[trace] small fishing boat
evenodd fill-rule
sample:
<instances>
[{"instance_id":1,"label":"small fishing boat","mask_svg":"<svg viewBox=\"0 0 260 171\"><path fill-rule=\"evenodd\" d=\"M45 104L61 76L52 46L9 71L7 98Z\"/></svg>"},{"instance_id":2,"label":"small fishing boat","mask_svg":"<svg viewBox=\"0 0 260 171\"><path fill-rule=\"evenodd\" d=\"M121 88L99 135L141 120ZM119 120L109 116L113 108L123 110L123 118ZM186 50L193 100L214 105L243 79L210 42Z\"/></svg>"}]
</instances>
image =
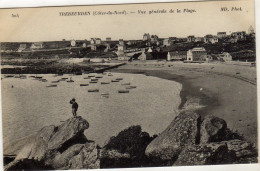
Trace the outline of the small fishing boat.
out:
<instances>
[{"instance_id":1,"label":"small fishing boat","mask_svg":"<svg viewBox=\"0 0 260 171\"><path fill-rule=\"evenodd\" d=\"M14 75L6 75L3 77L8 78L14 77Z\"/></svg>"},{"instance_id":2,"label":"small fishing boat","mask_svg":"<svg viewBox=\"0 0 260 171\"><path fill-rule=\"evenodd\" d=\"M136 88L136 86L127 86L126 89L132 89Z\"/></svg>"},{"instance_id":3,"label":"small fishing boat","mask_svg":"<svg viewBox=\"0 0 260 171\"><path fill-rule=\"evenodd\" d=\"M129 93L129 90L118 90L118 93Z\"/></svg>"},{"instance_id":4,"label":"small fishing boat","mask_svg":"<svg viewBox=\"0 0 260 171\"><path fill-rule=\"evenodd\" d=\"M91 81L88 83L98 83L98 81Z\"/></svg>"},{"instance_id":5,"label":"small fishing boat","mask_svg":"<svg viewBox=\"0 0 260 171\"><path fill-rule=\"evenodd\" d=\"M92 79L90 80L92 81L98 81L98 79L94 78Z\"/></svg>"},{"instance_id":6,"label":"small fishing boat","mask_svg":"<svg viewBox=\"0 0 260 171\"><path fill-rule=\"evenodd\" d=\"M123 78L116 78L116 80L123 80Z\"/></svg>"},{"instance_id":7,"label":"small fishing boat","mask_svg":"<svg viewBox=\"0 0 260 171\"><path fill-rule=\"evenodd\" d=\"M35 76L34 76L30 76L28 77L35 78Z\"/></svg>"},{"instance_id":8,"label":"small fishing boat","mask_svg":"<svg viewBox=\"0 0 260 171\"><path fill-rule=\"evenodd\" d=\"M36 79L42 79L44 77L39 76L35 76Z\"/></svg>"},{"instance_id":9,"label":"small fishing boat","mask_svg":"<svg viewBox=\"0 0 260 171\"><path fill-rule=\"evenodd\" d=\"M47 85L46 87L57 87L57 85L53 85L55 84L51 85Z\"/></svg>"},{"instance_id":10,"label":"small fishing boat","mask_svg":"<svg viewBox=\"0 0 260 171\"><path fill-rule=\"evenodd\" d=\"M90 75L87 77L95 77L95 75Z\"/></svg>"},{"instance_id":11,"label":"small fishing boat","mask_svg":"<svg viewBox=\"0 0 260 171\"><path fill-rule=\"evenodd\" d=\"M75 75L82 75L82 72L76 72Z\"/></svg>"},{"instance_id":12,"label":"small fishing boat","mask_svg":"<svg viewBox=\"0 0 260 171\"><path fill-rule=\"evenodd\" d=\"M109 76L114 76L111 74L111 73L107 75Z\"/></svg>"},{"instance_id":13,"label":"small fishing boat","mask_svg":"<svg viewBox=\"0 0 260 171\"><path fill-rule=\"evenodd\" d=\"M104 96L108 96L110 94L108 93L103 93L100 95Z\"/></svg>"},{"instance_id":14,"label":"small fishing boat","mask_svg":"<svg viewBox=\"0 0 260 171\"><path fill-rule=\"evenodd\" d=\"M108 82L101 82L101 84L111 84Z\"/></svg>"},{"instance_id":15,"label":"small fishing boat","mask_svg":"<svg viewBox=\"0 0 260 171\"><path fill-rule=\"evenodd\" d=\"M27 76L25 75L20 75L20 79L27 79Z\"/></svg>"},{"instance_id":16,"label":"small fishing boat","mask_svg":"<svg viewBox=\"0 0 260 171\"><path fill-rule=\"evenodd\" d=\"M62 77L64 78L60 78L64 80L69 79L66 77Z\"/></svg>"},{"instance_id":17,"label":"small fishing boat","mask_svg":"<svg viewBox=\"0 0 260 171\"><path fill-rule=\"evenodd\" d=\"M120 85L131 85L131 83L123 83Z\"/></svg>"},{"instance_id":18,"label":"small fishing boat","mask_svg":"<svg viewBox=\"0 0 260 171\"><path fill-rule=\"evenodd\" d=\"M103 76L97 76L94 78L103 78Z\"/></svg>"},{"instance_id":19,"label":"small fishing boat","mask_svg":"<svg viewBox=\"0 0 260 171\"><path fill-rule=\"evenodd\" d=\"M99 92L99 89L89 89L88 92Z\"/></svg>"},{"instance_id":20,"label":"small fishing boat","mask_svg":"<svg viewBox=\"0 0 260 171\"><path fill-rule=\"evenodd\" d=\"M104 75L106 75L106 73L101 73Z\"/></svg>"},{"instance_id":21,"label":"small fishing boat","mask_svg":"<svg viewBox=\"0 0 260 171\"><path fill-rule=\"evenodd\" d=\"M84 77L84 79L90 79L90 77Z\"/></svg>"},{"instance_id":22,"label":"small fishing boat","mask_svg":"<svg viewBox=\"0 0 260 171\"><path fill-rule=\"evenodd\" d=\"M57 83L61 80L56 80L58 81L53 81L50 83Z\"/></svg>"},{"instance_id":23,"label":"small fishing boat","mask_svg":"<svg viewBox=\"0 0 260 171\"><path fill-rule=\"evenodd\" d=\"M46 79L42 79L39 81L46 82L48 81Z\"/></svg>"},{"instance_id":24,"label":"small fishing boat","mask_svg":"<svg viewBox=\"0 0 260 171\"><path fill-rule=\"evenodd\" d=\"M66 81L69 82L74 82L71 77L70 80Z\"/></svg>"},{"instance_id":25,"label":"small fishing boat","mask_svg":"<svg viewBox=\"0 0 260 171\"><path fill-rule=\"evenodd\" d=\"M119 80L111 80L111 82L119 82Z\"/></svg>"},{"instance_id":26,"label":"small fishing boat","mask_svg":"<svg viewBox=\"0 0 260 171\"><path fill-rule=\"evenodd\" d=\"M88 86L90 84L80 84L80 86Z\"/></svg>"}]
</instances>

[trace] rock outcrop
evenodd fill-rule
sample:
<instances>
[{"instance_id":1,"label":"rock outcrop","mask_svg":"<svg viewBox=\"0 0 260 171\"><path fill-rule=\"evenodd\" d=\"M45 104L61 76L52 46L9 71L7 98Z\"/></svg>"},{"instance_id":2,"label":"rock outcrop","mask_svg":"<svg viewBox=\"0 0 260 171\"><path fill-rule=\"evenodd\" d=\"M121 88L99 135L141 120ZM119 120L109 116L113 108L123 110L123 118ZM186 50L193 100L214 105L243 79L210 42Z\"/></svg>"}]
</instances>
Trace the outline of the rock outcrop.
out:
<instances>
[{"instance_id":1,"label":"rock outcrop","mask_svg":"<svg viewBox=\"0 0 260 171\"><path fill-rule=\"evenodd\" d=\"M23 146L19 151L14 161L9 164L4 170L8 170L16 168L21 166L23 162L41 163L45 167L49 167L55 169L75 169L100 168L100 163L98 156L98 147L96 143L88 140L87 139L84 134L84 130L89 129L89 122L80 117L69 119L62 124L56 127L52 125L42 128L31 140L31 142Z\"/></svg>"},{"instance_id":2,"label":"rock outcrop","mask_svg":"<svg viewBox=\"0 0 260 171\"><path fill-rule=\"evenodd\" d=\"M199 130L198 125L199 125L201 121L200 115L199 115L195 113L186 111L177 116L168 127L165 131L164 131L147 146L145 153L149 158L156 161L163 160L173 160L177 158L181 152L183 147L187 145L191 144L195 145L198 142L199 138Z\"/></svg>"},{"instance_id":3,"label":"rock outcrop","mask_svg":"<svg viewBox=\"0 0 260 171\"><path fill-rule=\"evenodd\" d=\"M168 128L148 145L146 149L146 155L151 159L161 158L161 162L157 164L166 165L172 165L176 166L181 165L198 165L219 164L246 163L257 162L257 152L255 147L251 143L246 141L242 136L237 133L235 133L228 129L226 121L217 117L209 115L205 116L203 121L201 121L199 115L189 110L181 112L174 120Z\"/></svg>"},{"instance_id":4,"label":"rock outcrop","mask_svg":"<svg viewBox=\"0 0 260 171\"><path fill-rule=\"evenodd\" d=\"M225 132L225 131L227 128L227 123L223 119L210 115L206 115L208 116L205 116L204 120L201 125L201 131L200 129L201 135L200 143L205 143L221 141L224 136Z\"/></svg>"}]
</instances>

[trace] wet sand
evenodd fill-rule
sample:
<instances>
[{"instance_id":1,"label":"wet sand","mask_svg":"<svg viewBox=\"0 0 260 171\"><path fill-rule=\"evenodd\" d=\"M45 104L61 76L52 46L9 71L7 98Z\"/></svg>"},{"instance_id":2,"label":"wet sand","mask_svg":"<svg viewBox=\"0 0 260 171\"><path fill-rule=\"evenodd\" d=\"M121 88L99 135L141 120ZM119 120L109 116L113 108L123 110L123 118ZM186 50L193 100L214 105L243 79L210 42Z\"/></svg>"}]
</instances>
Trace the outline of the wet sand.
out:
<instances>
[{"instance_id":1,"label":"wet sand","mask_svg":"<svg viewBox=\"0 0 260 171\"><path fill-rule=\"evenodd\" d=\"M257 98L256 75L256 68L249 65L229 64L214 63L193 64L178 62L133 62L112 70L114 72L141 73L150 76L148 75L159 77L164 79L173 80L181 83L183 87L181 93L181 97L182 101L179 107L181 108L191 99L199 99L198 104L201 106L206 106L196 110L202 117L210 114L225 119L230 129L241 134L248 140L255 144L257 147Z\"/></svg>"}]
</instances>

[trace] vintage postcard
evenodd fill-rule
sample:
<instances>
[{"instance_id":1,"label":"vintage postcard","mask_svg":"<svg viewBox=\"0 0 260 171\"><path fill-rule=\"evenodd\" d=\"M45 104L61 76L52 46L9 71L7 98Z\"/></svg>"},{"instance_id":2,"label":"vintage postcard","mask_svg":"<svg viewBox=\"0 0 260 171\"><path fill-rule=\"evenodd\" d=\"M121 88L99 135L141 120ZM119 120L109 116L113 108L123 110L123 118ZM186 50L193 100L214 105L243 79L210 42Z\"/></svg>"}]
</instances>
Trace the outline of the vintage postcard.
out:
<instances>
[{"instance_id":1,"label":"vintage postcard","mask_svg":"<svg viewBox=\"0 0 260 171\"><path fill-rule=\"evenodd\" d=\"M19 8L0 9L0 43L1 65L2 135L4 170L63 170L156 167L166 167L235 164L258 164L257 95L255 17L255 9L254 0L231 1L209 1L130 4Z\"/></svg>"}]
</instances>

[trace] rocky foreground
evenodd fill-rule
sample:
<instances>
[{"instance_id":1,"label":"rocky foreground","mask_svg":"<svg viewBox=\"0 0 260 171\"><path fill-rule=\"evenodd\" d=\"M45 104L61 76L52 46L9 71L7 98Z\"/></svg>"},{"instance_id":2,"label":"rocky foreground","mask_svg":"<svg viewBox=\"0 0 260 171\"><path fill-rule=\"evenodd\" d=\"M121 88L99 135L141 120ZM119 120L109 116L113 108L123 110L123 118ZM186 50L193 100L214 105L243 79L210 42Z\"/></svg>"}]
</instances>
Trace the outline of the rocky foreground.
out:
<instances>
[{"instance_id":1,"label":"rocky foreground","mask_svg":"<svg viewBox=\"0 0 260 171\"><path fill-rule=\"evenodd\" d=\"M150 137L148 133L142 132L140 127L132 127L119 133L117 137L112 137L108 144L101 148L93 141L87 139L83 132L89 128L89 123L81 117L71 118L58 126L48 126L43 128L35 135L26 140L18 141L19 149L15 149L14 144L13 150L5 151L5 155L16 155L15 159L9 163L5 163L5 171L12 170L30 169L45 170L88 169L126 167L185 165L229 164L236 163L253 163L257 162L257 151L254 145L247 141L240 135L229 130L226 123L223 119L208 115L204 118L194 112L188 111L182 111L172 122L165 131L158 136Z\"/></svg>"}]
</instances>

